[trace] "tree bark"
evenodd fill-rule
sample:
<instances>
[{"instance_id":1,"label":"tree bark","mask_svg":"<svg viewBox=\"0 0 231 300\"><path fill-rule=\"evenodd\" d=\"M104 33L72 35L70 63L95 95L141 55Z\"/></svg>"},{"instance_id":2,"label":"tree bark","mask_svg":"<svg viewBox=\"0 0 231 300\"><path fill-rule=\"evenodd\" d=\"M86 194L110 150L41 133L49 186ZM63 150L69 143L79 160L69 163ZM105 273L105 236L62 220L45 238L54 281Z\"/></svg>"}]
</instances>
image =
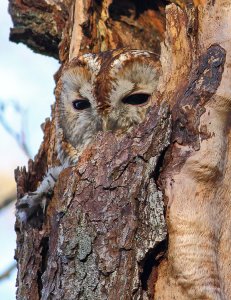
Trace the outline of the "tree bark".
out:
<instances>
[{"instance_id":1,"label":"tree bark","mask_svg":"<svg viewBox=\"0 0 231 300\"><path fill-rule=\"evenodd\" d=\"M83 153L77 166L63 171L56 185L54 195L47 208L44 220L40 215L23 227L16 221L17 241L16 257L18 264L17 299L209 299L231 299L230 266L230 194L230 113L231 105L230 66L231 4L228 0L202 1L171 1L177 3L166 6L166 16L163 10L168 1L146 1L141 4L137 1L13 1L9 4L15 27L11 32L11 40L24 42L38 52L59 57L63 67L70 59L82 53L102 51L122 46L150 50L160 54L163 73L159 83L157 102L145 122L123 137L117 138L110 133L99 133L97 143ZM28 191L35 190L47 167L56 164L54 119L44 124L44 141L34 161L30 161L28 171L17 169L18 198ZM33 26L32 18L36 19L38 26Z\"/></svg>"}]
</instances>

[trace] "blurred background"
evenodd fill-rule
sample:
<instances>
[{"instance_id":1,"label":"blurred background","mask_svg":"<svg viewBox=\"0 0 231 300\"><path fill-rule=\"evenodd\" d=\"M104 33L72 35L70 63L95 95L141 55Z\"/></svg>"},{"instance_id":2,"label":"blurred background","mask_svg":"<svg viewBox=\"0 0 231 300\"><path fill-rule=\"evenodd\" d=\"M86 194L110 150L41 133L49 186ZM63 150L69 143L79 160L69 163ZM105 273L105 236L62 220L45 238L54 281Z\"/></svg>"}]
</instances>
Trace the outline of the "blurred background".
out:
<instances>
[{"instance_id":1,"label":"blurred background","mask_svg":"<svg viewBox=\"0 0 231 300\"><path fill-rule=\"evenodd\" d=\"M9 42L9 31L12 26L10 15L8 13L8 0L1 0L0 7L0 246L0 299L9 300L15 299L15 291L16 271L14 259L14 253L16 236L14 232L15 212L15 203L16 187L14 177L14 169L18 166L27 166L28 159L35 156L41 143L43 136L40 124L44 122L45 118L50 116L50 107L54 100L53 90L55 86L53 76L59 66L58 61L51 58L36 54L22 44L16 44Z\"/></svg>"}]
</instances>

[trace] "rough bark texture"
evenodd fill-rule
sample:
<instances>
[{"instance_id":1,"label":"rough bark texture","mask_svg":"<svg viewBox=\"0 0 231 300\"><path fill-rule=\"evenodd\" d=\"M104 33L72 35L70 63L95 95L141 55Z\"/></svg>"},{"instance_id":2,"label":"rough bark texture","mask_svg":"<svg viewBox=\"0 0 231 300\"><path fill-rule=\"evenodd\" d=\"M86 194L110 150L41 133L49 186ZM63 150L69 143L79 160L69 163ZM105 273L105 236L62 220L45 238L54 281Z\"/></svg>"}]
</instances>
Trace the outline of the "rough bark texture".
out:
<instances>
[{"instance_id":1,"label":"rough bark texture","mask_svg":"<svg viewBox=\"0 0 231 300\"><path fill-rule=\"evenodd\" d=\"M67 184L58 184L55 196L46 214L50 223L46 233L49 256L46 251L47 261L41 279L43 288L42 293L42 299L48 299L51 294L57 299L113 299L116 290L119 299L128 299L131 295L135 298L145 293L147 282L145 276L152 270L144 264L158 251L157 247L166 237L166 231L163 213L163 204L161 200L161 193L157 188L152 174L156 167L159 156L168 144L170 133L170 126L168 108L163 106L160 112L157 108L151 115L149 119L129 136L124 137L120 140L114 139L111 133L98 137L98 146L83 156L77 168L67 170L61 180ZM113 140L111 147L107 147L109 140ZM99 147L103 152L98 152Z\"/></svg>"},{"instance_id":2,"label":"rough bark texture","mask_svg":"<svg viewBox=\"0 0 231 300\"><path fill-rule=\"evenodd\" d=\"M80 53L104 51L104 50L121 47L143 48L157 51L159 54L160 46L160 42L163 38L164 30L164 8L167 1L154 3L151 1L140 3L136 1L80 1L76 3L74 0L56 1L51 0L47 1L42 0L36 1L30 1L14 0L10 2L9 10L13 18L14 26L11 30L10 39L16 42L22 42L26 44L35 51L57 58L59 53L59 57L62 62L69 57L74 57ZM61 40L61 43L58 51L58 45ZM145 34L145 39L140 36Z\"/></svg>"},{"instance_id":3,"label":"rough bark texture","mask_svg":"<svg viewBox=\"0 0 231 300\"><path fill-rule=\"evenodd\" d=\"M143 1L142 5L135 1L35 1L10 1L11 10L16 26L11 33L11 39L23 41L37 51L57 57L57 45L59 41L59 58L63 64L80 53L94 52L122 46L160 51L159 41L163 39L164 27L166 23L165 41L161 45L161 61L164 74L160 80L158 98L163 102L151 111L146 121L129 134L120 139L113 137L111 133L99 134L97 143L84 152L77 167L67 169L61 174L52 199L47 209L44 220L39 217L23 228L16 223L17 234L18 286L17 299L225 299L231 299L230 256L231 245L230 202L231 189L229 181L231 171L230 160L231 58L230 44L231 36L231 4L228 0L194 1L195 6L189 1L170 1L176 3L166 7L166 21L163 9L166 2ZM29 170L16 170L19 197L29 190L34 190L47 166L55 163L55 129L52 122L47 122L44 128L45 138L38 155L29 165ZM33 11L36 20L49 20L49 26L32 28L32 22L28 22ZM166 242L166 228L162 195L165 201L168 238ZM37 37L44 35L45 39L40 43ZM55 47L50 50L49 46L54 42ZM21 25L21 35L16 35ZM26 31L31 30L28 39Z\"/></svg>"},{"instance_id":4,"label":"rough bark texture","mask_svg":"<svg viewBox=\"0 0 231 300\"><path fill-rule=\"evenodd\" d=\"M16 296L20 299L50 299L51 295L55 299L113 299L116 290L119 299L128 299L131 295L135 299L153 294L153 280L152 267L155 262L154 258L163 251L163 243L166 238L166 230L163 212L162 193L157 189L154 172L159 172L158 167L160 155L169 143L171 128L168 106L164 103L159 110L157 106L150 114L146 122L140 126L129 135L116 139L109 133L105 135L99 134L98 139L98 144L85 153L76 168L70 168L64 171L59 181L52 201L48 207L45 224L39 229L33 228L31 223L19 234L17 254L20 272L18 279L19 288ZM21 178L26 176L25 170L16 174L18 183L22 186Z\"/></svg>"},{"instance_id":5,"label":"rough bark texture","mask_svg":"<svg viewBox=\"0 0 231 300\"><path fill-rule=\"evenodd\" d=\"M164 39L165 17L165 6L171 2L176 3L182 7L192 6L193 1L189 0L186 1L182 0L134 1L130 0L121 1L115 0L83 1L65 0L61 1L49 0L9 0L9 11L12 17L14 26L11 30L10 35L10 39L15 42L20 42L24 43L36 52L58 58L63 62L67 59L83 53L96 52L123 47L127 47L135 49L145 49L160 53L160 41Z\"/></svg>"}]
</instances>

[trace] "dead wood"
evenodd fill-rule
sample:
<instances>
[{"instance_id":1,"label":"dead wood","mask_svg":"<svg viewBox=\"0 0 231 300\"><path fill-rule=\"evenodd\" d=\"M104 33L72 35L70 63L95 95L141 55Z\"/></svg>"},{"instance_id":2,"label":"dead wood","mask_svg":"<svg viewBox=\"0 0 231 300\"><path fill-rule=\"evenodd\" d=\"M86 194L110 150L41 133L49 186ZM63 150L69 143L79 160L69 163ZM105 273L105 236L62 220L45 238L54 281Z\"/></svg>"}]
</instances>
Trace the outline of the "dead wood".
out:
<instances>
[{"instance_id":1,"label":"dead wood","mask_svg":"<svg viewBox=\"0 0 231 300\"><path fill-rule=\"evenodd\" d=\"M35 2L23 1L23 11L21 1L11 1L11 10L16 25L11 34L12 40L18 27L14 12L19 11L18 17L30 18L32 10L39 20L47 18L53 20L45 27L50 37L46 40L44 28L37 26L33 31L30 24L23 23L22 38L18 38L38 51L60 58L63 64L79 54L127 46L134 48L148 49L160 53L163 75L160 80L157 98L162 103L153 108L147 120L131 133L120 139L113 137L111 133L99 134L97 142L84 152L77 167L67 169L61 175L57 184L54 196L49 204L44 219L39 218L23 228L16 224L17 234L18 286L17 299L224 299L231 298L230 269L230 182L230 65L231 4L226 0L185 2L179 1L166 7L166 19L164 12L165 1L154 4L148 1L139 6L136 1L91 1L62 1L62 5L57 1ZM56 162L54 121L45 123L45 138L38 155L29 165L29 172L17 170L18 195L35 188L48 166ZM48 39L58 40L52 49L48 49ZM32 30L29 38L25 40L23 30ZM42 44L37 42L36 36L44 36ZM159 41L165 39L160 48Z\"/></svg>"}]
</instances>

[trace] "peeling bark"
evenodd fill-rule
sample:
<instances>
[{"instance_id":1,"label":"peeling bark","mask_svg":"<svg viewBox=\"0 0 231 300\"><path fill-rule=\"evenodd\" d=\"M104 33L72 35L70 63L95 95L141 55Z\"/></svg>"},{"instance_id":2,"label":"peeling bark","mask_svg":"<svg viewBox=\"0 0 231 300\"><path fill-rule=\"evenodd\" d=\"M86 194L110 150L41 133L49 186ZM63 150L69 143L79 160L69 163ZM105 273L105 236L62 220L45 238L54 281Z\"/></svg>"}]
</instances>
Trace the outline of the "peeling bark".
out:
<instances>
[{"instance_id":1,"label":"peeling bark","mask_svg":"<svg viewBox=\"0 0 231 300\"><path fill-rule=\"evenodd\" d=\"M35 229L28 225L24 230L23 240L18 240L17 256L20 269L19 285L17 297L21 299L48 299L51 295L56 299L113 299L116 289L119 299L128 299L131 295L135 299L153 294L153 288L148 290L147 283L152 270L146 264L158 250L166 238L166 230L163 212L162 193L157 187L153 173L157 169L160 155L168 145L170 137L171 129L168 106L163 104L160 109L156 107L145 123L140 126L130 134L122 138L115 139L111 133L105 134L99 134L97 147L93 146L76 167L65 170L58 181L54 197L48 207L46 221L41 230ZM41 294L31 296L31 290L25 288L24 283L37 289Z\"/></svg>"},{"instance_id":2,"label":"peeling bark","mask_svg":"<svg viewBox=\"0 0 231 300\"><path fill-rule=\"evenodd\" d=\"M173 5L167 8L167 35L161 58L166 71L165 82L165 99L169 99L172 104L173 127L172 144L169 151L164 170L161 175L165 189L165 195L167 207L167 225L169 237L168 256L161 263L158 270L158 277L155 287L155 299L230 299L231 295L230 272L230 260L229 255L231 243L227 233L231 227L229 214L231 193L229 181L230 175L230 86L227 75L230 74L230 46L227 42L230 31L231 4L227 1L209 1L203 6L199 6L198 9L185 12ZM180 81L181 71L184 75L184 79Z\"/></svg>"},{"instance_id":3,"label":"peeling bark","mask_svg":"<svg viewBox=\"0 0 231 300\"><path fill-rule=\"evenodd\" d=\"M161 111L155 110L146 123L131 134L120 140L114 139L111 133L104 135L99 134L97 147L92 149L92 158L84 159L77 167L68 171L73 173L67 181L67 187L59 192L60 197L56 199L57 203L54 211L48 211L48 215L52 216L51 232L47 235L53 237L51 242L54 252L49 255L47 268L42 277L43 285L43 299L47 299L48 295L52 292L57 299L63 297L67 299L113 299L116 290L119 299L128 299L132 294L135 299L144 293L140 278L144 271L144 263L155 249L166 237L166 232L161 194L158 190L152 175L158 161L159 155L168 145L170 133L170 125L167 107L163 107ZM56 282L54 286L50 286L51 277ZM110 149L107 143L113 139ZM56 269L50 267L57 263ZM99 147L103 152L98 152ZM75 285L75 289L69 287ZM63 289L59 290L60 285Z\"/></svg>"},{"instance_id":4,"label":"peeling bark","mask_svg":"<svg viewBox=\"0 0 231 300\"><path fill-rule=\"evenodd\" d=\"M46 1L42 0L36 1L14 0L16 1L9 1L9 12L11 15L14 26L11 30L10 35L10 40L17 43L21 42L24 43L36 52L58 58L58 46L61 40L63 31L68 18L69 4L70 6L71 1L66 0L64 5L61 1Z\"/></svg>"},{"instance_id":5,"label":"peeling bark","mask_svg":"<svg viewBox=\"0 0 231 300\"><path fill-rule=\"evenodd\" d=\"M36 36L53 32L52 41L59 36L59 57L63 65L78 54L101 51L122 46L152 50L159 53L163 72L156 97L158 101L145 122L126 135L120 138L108 133L98 135L97 142L84 152L77 166L63 171L57 183L54 195L47 208L44 220L41 213L23 228L16 222L17 238L16 257L18 261L17 298L22 299L212 299L231 299L230 260L230 194L230 128L231 106L230 63L231 5L228 0L202 1L170 1L177 3L166 6L166 18L163 10L168 1L146 2L140 4L136 1L48 1L35 4L28 1L11 1L11 12L17 26L31 30L32 23L16 22L15 11L20 11L18 18L30 19L30 11L36 11L36 17L46 23L47 13L51 19L50 26L36 27L30 36L36 51L56 56L58 50L47 51L45 38L43 47L37 41ZM54 120L45 124L45 139L34 162L30 161L28 173L25 169L16 171L19 197L29 190L35 189L47 166L55 164L57 159L54 151L55 139ZM20 40L32 46L23 33ZM57 19L62 21L58 31ZM164 40L160 47L159 40Z\"/></svg>"},{"instance_id":6,"label":"peeling bark","mask_svg":"<svg viewBox=\"0 0 231 300\"><path fill-rule=\"evenodd\" d=\"M83 53L104 51L121 47L127 47L135 49L145 49L160 53L160 42L164 37L165 16L164 7L171 2L167 0L159 1L143 1L145 2L127 0L125 1L110 0L98 1L84 1L64 0L60 1L48 0L31 1L19 0L9 0L9 11L12 17L14 28L11 28L10 39L15 42L20 42L24 43L36 52L58 58L63 62L76 56ZM193 4L190 0L186 2L180 0L174 1L183 6Z\"/></svg>"}]
</instances>

